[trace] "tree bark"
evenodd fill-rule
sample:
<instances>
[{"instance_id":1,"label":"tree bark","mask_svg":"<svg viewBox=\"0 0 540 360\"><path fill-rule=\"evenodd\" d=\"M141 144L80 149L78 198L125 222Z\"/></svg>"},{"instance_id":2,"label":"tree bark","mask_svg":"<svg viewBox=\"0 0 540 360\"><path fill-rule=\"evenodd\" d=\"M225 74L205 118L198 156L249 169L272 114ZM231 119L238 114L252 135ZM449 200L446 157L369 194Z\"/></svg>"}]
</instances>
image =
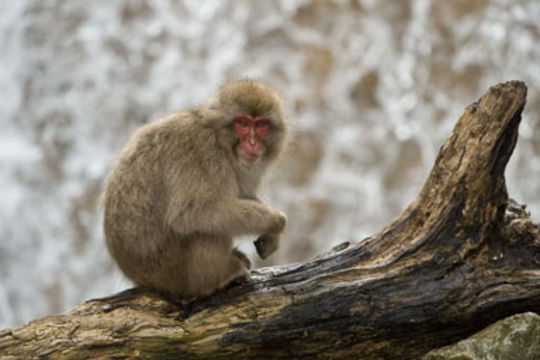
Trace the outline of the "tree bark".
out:
<instances>
[{"instance_id":1,"label":"tree bark","mask_svg":"<svg viewBox=\"0 0 540 360\"><path fill-rule=\"evenodd\" d=\"M441 148L429 177L419 195L398 218L377 234L356 243L345 243L318 257L299 264L254 270L248 283L236 285L188 305L178 305L142 289L133 289L107 298L91 300L68 313L39 319L21 327L0 331L0 354L7 357L44 357L73 359L142 357L146 358L219 359L417 359L430 350L459 341L499 319L516 313L540 310L540 227L532 222L522 206L508 199L504 177L504 170L516 143L519 125L526 98L526 86L523 82L513 81L494 86L480 99L466 108L449 137Z\"/></svg>"}]
</instances>

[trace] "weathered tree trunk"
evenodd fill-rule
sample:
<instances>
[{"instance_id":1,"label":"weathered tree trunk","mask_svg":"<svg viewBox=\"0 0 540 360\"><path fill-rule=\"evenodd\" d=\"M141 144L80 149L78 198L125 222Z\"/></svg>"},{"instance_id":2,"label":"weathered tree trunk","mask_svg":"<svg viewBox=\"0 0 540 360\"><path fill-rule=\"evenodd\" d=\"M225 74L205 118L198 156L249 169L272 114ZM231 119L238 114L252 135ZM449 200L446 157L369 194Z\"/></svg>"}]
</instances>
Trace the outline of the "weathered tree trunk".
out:
<instances>
[{"instance_id":1,"label":"weathered tree trunk","mask_svg":"<svg viewBox=\"0 0 540 360\"><path fill-rule=\"evenodd\" d=\"M504 170L516 143L521 113L525 105L526 87L522 82L513 81L492 87L479 101L467 107L440 151L430 174L420 194L404 213L379 233L360 242L342 244L328 253L301 264L255 270L249 283L230 288L193 304L189 310L143 290L131 290L108 298L89 301L66 314L42 318L19 328L0 331L0 354L18 357L41 356L76 359L110 357L245 359L354 358L416 359L432 349L455 342L506 316L520 312L540 310L540 242L539 227L532 223L523 208L508 199L504 177Z\"/></svg>"}]
</instances>

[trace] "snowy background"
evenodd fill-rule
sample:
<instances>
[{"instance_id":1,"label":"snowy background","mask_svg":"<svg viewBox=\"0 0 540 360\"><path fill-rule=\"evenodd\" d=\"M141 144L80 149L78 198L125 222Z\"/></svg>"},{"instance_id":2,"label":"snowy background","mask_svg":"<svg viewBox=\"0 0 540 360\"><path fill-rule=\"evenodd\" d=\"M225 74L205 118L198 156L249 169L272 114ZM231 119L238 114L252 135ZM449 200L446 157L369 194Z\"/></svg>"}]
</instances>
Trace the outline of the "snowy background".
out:
<instances>
[{"instance_id":1,"label":"snowy background","mask_svg":"<svg viewBox=\"0 0 540 360\"><path fill-rule=\"evenodd\" d=\"M133 130L150 119L203 102L225 81L248 77L264 80L282 93L296 131L290 151L271 175L264 188L263 198L289 214L289 225L279 253L259 266L304 260L345 240L359 240L377 231L399 214L420 190L438 150L465 106L479 98L492 84L512 79L525 80L529 87L528 102L520 130L518 146L507 171L509 194L527 205L536 221L540 219L540 2L533 0L468 0L324 1L320 0L200 1L101 0L91 1L19 0L0 3L0 327L19 325L35 317L62 312L91 297L106 295L129 286L110 262L103 240L101 195L103 183L115 156ZM255 259L249 238L241 245Z\"/></svg>"}]
</instances>

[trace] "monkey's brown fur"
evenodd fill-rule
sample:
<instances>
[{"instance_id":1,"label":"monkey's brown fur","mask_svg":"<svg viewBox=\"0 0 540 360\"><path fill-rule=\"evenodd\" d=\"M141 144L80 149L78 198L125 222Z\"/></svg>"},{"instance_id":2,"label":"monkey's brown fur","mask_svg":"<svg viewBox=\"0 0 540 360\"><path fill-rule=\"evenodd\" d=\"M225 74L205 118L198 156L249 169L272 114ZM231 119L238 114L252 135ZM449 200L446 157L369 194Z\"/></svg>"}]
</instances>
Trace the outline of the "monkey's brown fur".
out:
<instances>
[{"instance_id":1,"label":"monkey's brown fur","mask_svg":"<svg viewBox=\"0 0 540 360\"><path fill-rule=\"evenodd\" d=\"M105 194L105 215L104 224L107 246L112 256L126 276L138 285L151 288L169 295L178 300L207 295L236 279L249 277L249 261L245 255L232 247L232 237L245 234L262 235L256 243L257 250L263 259L276 250L280 234L286 223L285 215L256 199L256 191L262 175L268 164L278 156L286 137L287 127L280 98L273 90L257 82L245 80L228 84L222 87L215 98L199 107L179 112L145 125L138 129L123 149L108 179ZM253 116L267 116L271 121L269 136L265 140L266 151L261 161L249 168L239 162L235 150L239 140L232 127L232 119L239 114L249 114Z\"/></svg>"}]
</instances>

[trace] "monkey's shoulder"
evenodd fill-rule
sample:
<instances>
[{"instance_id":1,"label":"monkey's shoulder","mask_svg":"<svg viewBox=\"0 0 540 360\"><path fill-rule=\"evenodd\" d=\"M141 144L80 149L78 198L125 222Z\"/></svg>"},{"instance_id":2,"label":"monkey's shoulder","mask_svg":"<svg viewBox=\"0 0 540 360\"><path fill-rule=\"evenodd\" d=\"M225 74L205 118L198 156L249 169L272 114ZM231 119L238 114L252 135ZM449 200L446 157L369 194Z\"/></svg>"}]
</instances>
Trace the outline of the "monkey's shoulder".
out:
<instances>
[{"instance_id":1,"label":"monkey's shoulder","mask_svg":"<svg viewBox=\"0 0 540 360\"><path fill-rule=\"evenodd\" d=\"M192 120L188 111L182 111L159 118L137 128L126 144L125 149L129 149L141 151L154 151L161 152L170 148L182 147L182 145L188 143L193 134L192 125L191 127Z\"/></svg>"}]
</instances>

